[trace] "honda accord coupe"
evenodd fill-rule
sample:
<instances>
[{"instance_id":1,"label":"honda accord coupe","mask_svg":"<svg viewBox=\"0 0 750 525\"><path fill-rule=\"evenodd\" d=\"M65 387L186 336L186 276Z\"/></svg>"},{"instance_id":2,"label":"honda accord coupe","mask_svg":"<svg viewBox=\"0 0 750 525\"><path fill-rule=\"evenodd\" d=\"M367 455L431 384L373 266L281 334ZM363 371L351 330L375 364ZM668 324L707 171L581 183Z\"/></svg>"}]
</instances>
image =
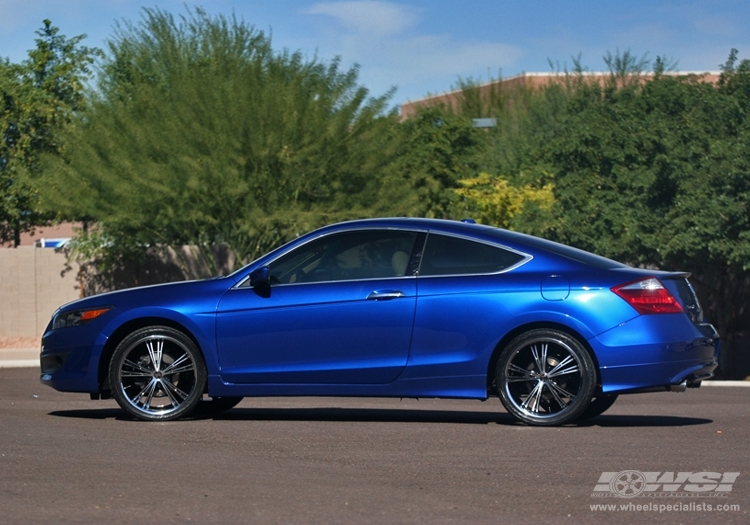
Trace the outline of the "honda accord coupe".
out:
<instances>
[{"instance_id":1,"label":"honda accord coupe","mask_svg":"<svg viewBox=\"0 0 750 525\"><path fill-rule=\"evenodd\" d=\"M531 236L466 221L399 218L361 220L331 225L299 237L226 277L129 289L89 297L67 304L55 312L42 338L41 382L61 391L90 393L92 400L113 397L130 416L149 421L166 421L198 414L211 415L232 408L246 396L328 396L498 399L512 416L529 425L561 425L600 415L622 394L683 390L711 377L717 364L718 334L706 321L686 273L636 268L580 250Z\"/></svg>"}]
</instances>

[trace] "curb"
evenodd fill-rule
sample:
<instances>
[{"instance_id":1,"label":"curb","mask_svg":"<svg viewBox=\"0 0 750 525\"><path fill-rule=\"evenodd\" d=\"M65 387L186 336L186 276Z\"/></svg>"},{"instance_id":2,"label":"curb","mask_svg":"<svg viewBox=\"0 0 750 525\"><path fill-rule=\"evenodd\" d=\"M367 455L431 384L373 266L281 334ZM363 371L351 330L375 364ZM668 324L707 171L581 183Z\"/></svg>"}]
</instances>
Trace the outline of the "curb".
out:
<instances>
[{"instance_id":1,"label":"curb","mask_svg":"<svg viewBox=\"0 0 750 525\"><path fill-rule=\"evenodd\" d=\"M0 368L26 368L30 367L35 368L39 368L40 364L40 348L2 348L0 351Z\"/></svg>"},{"instance_id":2,"label":"curb","mask_svg":"<svg viewBox=\"0 0 750 525\"><path fill-rule=\"evenodd\" d=\"M0 348L0 368L39 368L39 355L41 352L39 348Z\"/></svg>"},{"instance_id":3,"label":"curb","mask_svg":"<svg viewBox=\"0 0 750 525\"><path fill-rule=\"evenodd\" d=\"M39 359L35 359L33 360L0 360L0 369L5 368L39 368L40 364Z\"/></svg>"},{"instance_id":4,"label":"curb","mask_svg":"<svg viewBox=\"0 0 750 525\"><path fill-rule=\"evenodd\" d=\"M729 380L725 381L715 380L710 381L703 381L701 386L714 387L750 387L750 381L746 380L741 381L737 380Z\"/></svg>"}]
</instances>

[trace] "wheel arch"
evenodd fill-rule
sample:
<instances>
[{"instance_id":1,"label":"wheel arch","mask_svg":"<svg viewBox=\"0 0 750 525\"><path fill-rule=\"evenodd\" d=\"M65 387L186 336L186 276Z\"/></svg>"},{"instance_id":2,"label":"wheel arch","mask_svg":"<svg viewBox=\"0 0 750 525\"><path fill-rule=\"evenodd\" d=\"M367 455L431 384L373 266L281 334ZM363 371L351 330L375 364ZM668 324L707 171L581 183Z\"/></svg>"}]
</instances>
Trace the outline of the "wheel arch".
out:
<instances>
[{"instance_id":1,"label":"wheel arch","mask_svg":"<svg viewBox=\"0 0 750 525\"><path fill-rule=\"evenodd\" d=\"M202 348L194 334L182 324L170 319L162 317L152 316L133 319L126 322L120 326L110 335L105 344L99 359L98 368L98 379L100 392L104 393L108 393L112 390L109 381L109 365L115 350L122 340L130 334L139 329L151 326L165 326L179 331L189 338L193 342L205 361Z\"/></svg>"},{"instance_id":2,"label":"wheel arch","mask_svg":"<svg viewBox=\"0 0 750 525\"><path fill-rule=\"evenodd\" d=\"M597 393L601 391L601 376L599 368L599 363L596 355L588 341L580 333L568 326L563 324L549 321L541 321L523 324L511 330L505 334L495 347L488 363L486 376L487 380L487 392L488 396L497 395L497 386L496 381L497 363L502 352L513 339L526 332L536 329L552 329L561 331L574 338L581 343L589 354L594 363L597 381L596 388Z\"/></svg>"}]
</instances>

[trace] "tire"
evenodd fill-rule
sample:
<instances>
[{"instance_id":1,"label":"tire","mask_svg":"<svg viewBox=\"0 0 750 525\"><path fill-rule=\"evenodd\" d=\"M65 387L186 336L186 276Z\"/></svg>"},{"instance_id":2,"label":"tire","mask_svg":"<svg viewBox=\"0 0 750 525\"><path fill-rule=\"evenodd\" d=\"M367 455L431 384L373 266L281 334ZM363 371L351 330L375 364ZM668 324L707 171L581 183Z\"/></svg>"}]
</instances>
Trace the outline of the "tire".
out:
<instances>
[{"instance_id":1,"label":"tire","mask_svg":"<svg viewBox=\"0 0 750 525\"><path fill-rule=\"evenodd\" d=\"M243 397L215 397L201 400L194 409L192 414L196 417L203 418L210 418L233 408L243 400Z\"/></svg>"},{"instance_id":2,"label":"tire","mask_svg":"<svg viewBox=\"0 0 750 525\"><path fill-rule=\"evenodd\" d=\"M498 360L496 374L499 397L507 411L520 421L529 425L542 426L563 425L577 420L588 408L593 397L597 377L594 362L585 347L575 338L561 331L550 329L535 329L521 335L510 342L500 355Z\"/></svg>"},{"instance_id":3,"label":"tire","mask_svg":"<svg viewBox=\"0 0 750 525\"><path fill-rule=\"evenodd\" d=\"M611 407L618 398L618 394L600 394L593 399L587 408L579 418L579 421L583 421L594 418L602 414Z\"/></svg>"},{"instance_id":4,"label":"tire","mask_svg":"<svg viewBox=\"0 0 750 525\"><path fill-rule=\"evenodd\" d=\"M206 385L207 375L202 355L193 341L180 331L164 326L153 326L137 330L125 338L117 347L110 362L109 377L113 395L120 406L131 415L144 421L167 421L182 417L190 413L200 401Z\"/></svg>"}]
</instances>

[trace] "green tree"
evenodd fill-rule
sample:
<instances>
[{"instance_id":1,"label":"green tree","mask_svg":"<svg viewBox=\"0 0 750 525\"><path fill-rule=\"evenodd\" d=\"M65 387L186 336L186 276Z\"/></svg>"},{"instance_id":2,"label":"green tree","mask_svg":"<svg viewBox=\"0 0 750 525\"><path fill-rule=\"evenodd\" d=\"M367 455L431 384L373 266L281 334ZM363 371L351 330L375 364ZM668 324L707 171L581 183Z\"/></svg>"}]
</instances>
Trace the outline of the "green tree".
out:
<instances>
[{"instance_id":1,"label":"green tree","mask_svg":"<svg viewBox=\"0 0 750 525\"><path fill-rule=\"evenodd\" d=\"M386 168L380 192L376 199L375 213L382 215L399 215L450 218L457 212L455 207L460 198L454 190L461 186L460 180L477 176L476 153L481 144L478 140L478 130L472 129L470 119L456 115L442 107L431 107L419 111L417 115L391 129L392 144L389 157L393 160Z\"/></svg>"},{"instance_id":2,"label":"green tree","mask_svg":"<svg viewBox=\"0 0 750 525\"><path fill-rule=\"evenodd\" d=\"M520 216L524 214L537 213L547 214L551 209L554 203L553 183L547 184L540 188L536 188L528 184L521 187L512 186L507 179L500 177L493 177L483 172L476 177L459 181L462 187L453 191L466 198L468 214L482 223L504 228L513 229L515 223L519 222Z\"/></svg>"},{"instance_id":3,"label":"green tree","mask_svg":"<svg viewBox=\"0 0 750 525\"><path fill-rule=\"evenodd\" d=\"M645 73L650 61L627 52L605 55L604 60L611 73L603 77L588 76L578 57L571 72L562 72L548 87L532 90L523 87L490 89L466 82L463 102L456 105L458 115L495 116L499 125L480 136L487 141L476 150L480 171L508 177L482 176L467 181L472 185L459 190L483 219L586 249L636 266L689 271L709 320L716 325L723 338L720 371L725 377L750 375L750 363L741 356L750 338L750 135L750 61L739 61L733 50L716 85L700 77L672 75L673 62L657 56L651 75ZM554 182L554 198L551 207L529 201L521 208L521 188L543 189Z\"/></svg>"},{"instance_id":4,"label":"green tree","mask_svg":"<svg viewBox=\"0 0 750 525\"><path fill-rule=\"evenodd\" d=\"M7 59L0 61L0 150L0 243L11 242L18 246L21 233L48 222L56 217L54 207L44 212L39 209L37 190L28 178L28 174L39 175L41 171L40 155L60 153L59 135L84 103L84 83L91 73L90 68L99 51L79 45L84 35L68 39L48 20L44 20L44 27L37 32L36 48L29 52L29 58L21 64L13 64Z\"/></svg>"},{"instance_id":5,"label":"green tree","mask_svg":"<svg viewBox=\"0 0 750 525\"><path fill-rule=\"evenodd\" d=\"M367 90L357 84L358 69L342 71L338 59L326 64L293 51L274 52L269 37L234 17L211 17L199 8L178 19L158 9L145 9L140 24L123 23L110 41L99 84L88 111L68 137L65 161L51 161L59 177L49 178L44 200L69 216L84 215L96 221L101 236L108 239L103 248L136 260L151 246L194 245L211 265L217 245L228 246L239 264L286 240L329 221L366 215L380 186L378 176L386 159L381 152L396 116L385 112L389 95L369 99Z\"/></svg>"},{"instance_id":6,"label":"green tree","mask_svg":"<svg viewBox=\"0 0 750 525\"><path fill-rule=\"evenodd\" d=\"M610 82L582 84L572 95L562 132L542 150L545 166L553 166L557 204L555 226L544 233L549 237L639 266L690 271L709 318L718 327L724 339L721 369L725 375L736 374L740 342L746 338L750 306L750 159L750 61L737 62L734 52L725 66L718 86L692 76L665 75L658 67L652 79L622 84L614 74Z\"/></svg>"}]
</instances>

